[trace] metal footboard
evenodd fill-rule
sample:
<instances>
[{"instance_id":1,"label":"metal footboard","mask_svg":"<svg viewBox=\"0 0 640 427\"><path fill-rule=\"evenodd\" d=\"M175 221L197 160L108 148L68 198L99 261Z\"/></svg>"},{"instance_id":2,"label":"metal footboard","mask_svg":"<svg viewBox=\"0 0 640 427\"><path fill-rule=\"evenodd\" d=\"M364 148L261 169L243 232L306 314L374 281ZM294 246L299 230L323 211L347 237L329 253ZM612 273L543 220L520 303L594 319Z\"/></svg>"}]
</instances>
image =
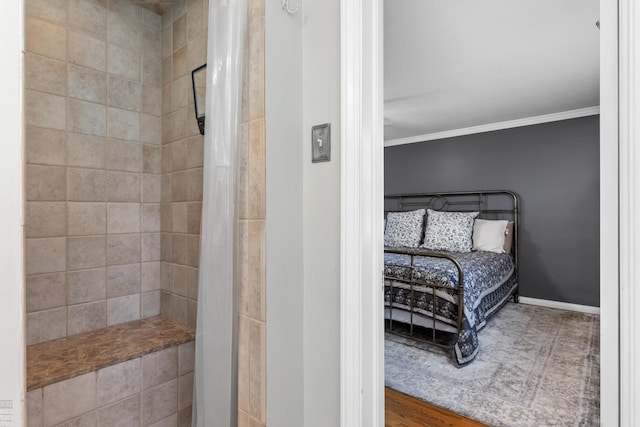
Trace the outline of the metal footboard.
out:
<instances>
[{"instance_id":1,"label":"metal footboard","mask_svg":"<svg viewBox=\"0 0 640 427\"><path fill-rule=\"evenodd\" d=\"M452 347L456 344L458 335L461 331L464 313L464 275L461 267L456 258L450 255L441 253L436 253L418 249L398 249L386 248L385 253L409 255L411 260L410 265L410 276L409 280L384 275L385 287L389 286L389 299L388 304L389 314L388 325L385 330L390 333L402 336L408 336L414 339L428 342L438 346L447 348ZM415 266L414 261L416 256L440 258L450 260L458 271L458 284L457 288L445 285L417 282L415 276ZM436 336L437 309L438 305L436 291L438 289L449 291L456 290L458 308L456 326L456 336L453 344L442 344L437 341ZM432 323L431 332L431 340L426 340L421 336L417 336L414 332L414 320L413 320L415 304L414 291L415 286L431 288L431 295L432 299L431 314ZM409 334L401 333L393 330L393 326L394 282L400 282L409 284L409 311L410 321L408 325L409 329Z\"/></svg>"}]
</instances>

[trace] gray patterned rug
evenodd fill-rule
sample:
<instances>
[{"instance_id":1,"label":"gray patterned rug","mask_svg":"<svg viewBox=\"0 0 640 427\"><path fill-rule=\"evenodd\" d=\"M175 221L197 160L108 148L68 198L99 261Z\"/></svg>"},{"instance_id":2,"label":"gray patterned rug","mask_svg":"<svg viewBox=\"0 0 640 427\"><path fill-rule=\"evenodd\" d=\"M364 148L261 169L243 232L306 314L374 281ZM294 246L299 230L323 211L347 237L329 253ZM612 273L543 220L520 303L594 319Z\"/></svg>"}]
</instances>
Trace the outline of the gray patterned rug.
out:
<instances>
[{"instance_id":1,"label":"gray patterned rug","mask_svg":"<svg viewBox=\"0 0 640 427\"><path fill-rule=\"evenodd\" d=\"M522 304L509 303L493 317L479 334L480 352L472 363L462 368L457 368L450 354L439 348L388 334L385 341L385 382L388 387L495 427L598 426L600 421L600 373L599 316Z\"/></svg>"}]
</instances>

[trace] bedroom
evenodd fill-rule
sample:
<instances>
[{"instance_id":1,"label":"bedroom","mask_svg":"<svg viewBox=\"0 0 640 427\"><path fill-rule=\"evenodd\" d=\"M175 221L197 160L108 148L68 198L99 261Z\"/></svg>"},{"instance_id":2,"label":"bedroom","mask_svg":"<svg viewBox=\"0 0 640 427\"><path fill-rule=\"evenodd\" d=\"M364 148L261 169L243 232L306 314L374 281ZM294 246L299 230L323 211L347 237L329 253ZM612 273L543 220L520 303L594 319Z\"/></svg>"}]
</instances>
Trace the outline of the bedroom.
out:
<instances>
[{"instance_id":1,"label":"bedroom","mask_svg":"<svg viewBox=\"0 0 640 427\"><path fill-rule=\"evenodd\" d=\"M519 279L521 302L592 313L599 313L599 100L598 1L557 3L548 2L522 3L507 6L498 2L459 6L433 2L385 3L385 195L432 192L505 189L515 191L520 196Z\"/></svg>"}]
</instances>

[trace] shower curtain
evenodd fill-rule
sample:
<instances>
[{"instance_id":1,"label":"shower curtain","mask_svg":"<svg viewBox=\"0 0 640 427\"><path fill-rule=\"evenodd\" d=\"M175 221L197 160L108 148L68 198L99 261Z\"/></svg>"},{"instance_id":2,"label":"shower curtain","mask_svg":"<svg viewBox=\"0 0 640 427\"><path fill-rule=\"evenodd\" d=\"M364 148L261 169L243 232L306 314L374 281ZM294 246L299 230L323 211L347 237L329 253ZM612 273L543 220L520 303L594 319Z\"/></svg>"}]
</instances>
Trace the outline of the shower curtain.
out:
<instances>
[{"instance_id":1,"label":"shower curtain","mask_svg":"<svg viewBox=\"0 0 640 427\"><path fill-rule=\"evenodd\" d=\"M245 32L246 28L246 0L210 0L209 12L207 66L206 111L206 123L204 143L203 199L202 210L201 241L195 355L195 376L193 410L193 427L237 427L237 293L234 277L235 266L236 194L236 155L239 138Z\"/></svg>"}]
</instances>

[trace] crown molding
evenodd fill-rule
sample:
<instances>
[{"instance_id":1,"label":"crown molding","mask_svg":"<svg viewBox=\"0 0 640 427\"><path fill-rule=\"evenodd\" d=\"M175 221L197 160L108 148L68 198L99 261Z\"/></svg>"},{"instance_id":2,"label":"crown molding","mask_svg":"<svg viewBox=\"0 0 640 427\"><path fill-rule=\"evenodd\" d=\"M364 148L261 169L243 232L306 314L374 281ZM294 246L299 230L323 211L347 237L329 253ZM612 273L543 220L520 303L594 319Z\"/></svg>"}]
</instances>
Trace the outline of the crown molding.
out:
<instances>
[{"instance_id":1,"label":"crown molding","mask_svg":"<svg viewBox=\"0 0 640 427\"><path fill-rule=\"evenodd\" d=\"M442 139L506 129L533 125L570 119L595 115L600 113L600 106L594 106L585 108L519 119L457 129L409 137L390 140L384 142L384 146L388 147Z\"/></svg>"}]
</instances>

